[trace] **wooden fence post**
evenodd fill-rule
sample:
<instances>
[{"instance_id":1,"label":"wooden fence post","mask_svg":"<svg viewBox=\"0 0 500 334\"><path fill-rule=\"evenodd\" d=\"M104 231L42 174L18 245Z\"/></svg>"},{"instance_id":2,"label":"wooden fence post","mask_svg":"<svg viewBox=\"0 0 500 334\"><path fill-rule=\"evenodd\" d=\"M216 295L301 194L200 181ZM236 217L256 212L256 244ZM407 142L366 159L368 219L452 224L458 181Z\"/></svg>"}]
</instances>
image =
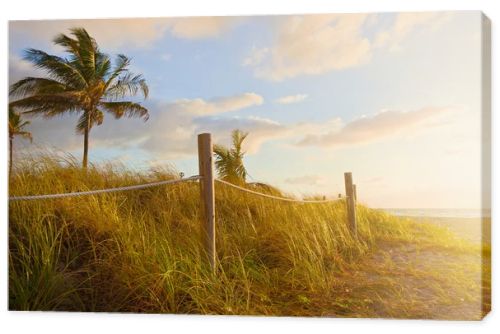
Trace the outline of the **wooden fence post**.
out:
<instances>
[{"instance_id":1,"label":"wooden fence post","mask_svg":"<svg viewBox=\"0 0 500 334\"><path fill-rule=\"evenodd\" d=\"M357 201L357 191L356 184L353 184L353 197L356 205Z\"/></svg>"},{"instance_id":2,"label":"wooden fence post","mask_svg":"<svg viewBox=\"0 0 500 334\"><path fill-rule=\"evenodd\" d=\"M346 200L347 215L348 219L349 228L351 232L354 236L357 236L356 215L355 193L355 189L353 185L352 178L352 173L347 171L344 175L345 182Z\"/></svg>"},{"instance_id":3,"label":"wooden fence post","mask_svg":"<svg viewBox=\"0 0 500 334\"><path fill-rule=\"evenodd\" d=\"M203 177L200 180L200 188L201 200L204 212L202 230L203 238L203 242L209 263L213 271L215 271L216 259L215 232L215 207L213 161L213 147L211 134L209 133L198 134L199 175Z\"/></svg>"}]
</instances>

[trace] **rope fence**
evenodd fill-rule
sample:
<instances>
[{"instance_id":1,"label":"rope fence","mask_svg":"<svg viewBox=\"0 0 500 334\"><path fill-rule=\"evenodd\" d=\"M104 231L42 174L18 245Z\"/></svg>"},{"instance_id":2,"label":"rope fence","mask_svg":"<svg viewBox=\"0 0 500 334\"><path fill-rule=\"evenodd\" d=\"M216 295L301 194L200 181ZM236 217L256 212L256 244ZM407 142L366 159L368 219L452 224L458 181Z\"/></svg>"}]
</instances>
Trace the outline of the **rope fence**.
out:
<instances>
[{"instance_id":1,"label":"rope fence","mask_svg":"<svg viewBox=\"0 0 500 334\"><path fill-rule=\"evenodd\" d=\"M203 220L202 227L205 252L209 263L214 273L217 261L216 255L215 234L215 189L214 184L217 182L244 192L271 199L289 202L302 203L330 203L338 201L340 199L307 200L303 200L272 195L263 193L242 187L214 177L213 145L210 132L198 135L198 151L199 175L195 175L187 178L160 181L148 183L104 189L65 193L33 195L15 196L9 197L9 202L64 198L117 192L135 190L165 185L171 185L189 181L193 181L200 180L200 196L203 212ZM344 197L346 204L348 226L354 236L357 237L356 208L357 195L356 192L356 186L353 182L351 172L344 173L345 188L346 192Z\"/></svg>"},{"instance_id":2,"label":"rope fence","mask_svg":"<svg viewBox=\"0 0 500 334\"><path fill-rule=\"evenodd\" d=\"M329 203L338 201L338 199L322 200L302 200L290 198L276 196L262 193L245 188L220 179L215 179L215 181L220 182L218 183L224 184L239 190L256 195L272 199L291 202L304 203Z\"/></svg>"},{"instance_id":3,"label":"rope fence","mask_svg":"<svg viewBox=\"0 0 500 334\"><path fill-rule=\"evenodd\" d=\"M133 190L141 189L165 185L177 184L183 182L201 179L202 177L198 175L184 178L185 179L168 180L149 183L136 185L127 186L112 188L86 191L65 193L23 196L17 196L9 197L9 201L28 201L33 200L52 199L61 198L74 197L107 193L126 191Z\"/></svg>"},{"instance_id":4,"label":"rope fence","mask_svg":"<svg viewBox=\"0 0 500 334\"><path fill-rule=\"evenodd\" d=\"M9 197L9 201L23 201L38 200L62 198L83 196L117 192L142 189L164 185L169 185L181 183L187 181L192 181L201 179L203 177L197 175L186 178L174 180L168 180L142 184L104 189L92 190L86 191L65 193L49 194L18 196ZM241 191L253 194L259 196L276 200L300 203L332 203L337 201L340 199L314 200L302 200L271 195L251 190L220 179L213 179L222 184L232 187Z\"/></svg>"}]
</instances>

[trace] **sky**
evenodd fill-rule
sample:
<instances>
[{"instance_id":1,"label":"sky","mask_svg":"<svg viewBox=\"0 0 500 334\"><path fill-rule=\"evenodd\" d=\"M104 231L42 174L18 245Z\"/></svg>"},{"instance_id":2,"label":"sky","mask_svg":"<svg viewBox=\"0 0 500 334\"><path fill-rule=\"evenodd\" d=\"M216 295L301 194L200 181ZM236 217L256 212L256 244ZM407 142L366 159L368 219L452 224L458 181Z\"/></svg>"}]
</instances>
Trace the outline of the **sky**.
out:
<instances>
[{"instance_id":1,"label":"sky","mask_svg":"<svg viewBox=\"0 0 500 334\"><path fill-rule=\"evenodd\" d=\"M343 172L350 171L357 186L358 200L372 207L399 208L479 208L481 191L481 18L480 12L423 12L417 13L297 15L293 16L217 17L42 21L11 21L9 25L9 84L24 77L45 75L23 59L23 49L36 48L64 57L62 50L52 44L53 37L73 27L84 27L96 40L102 50L112 56L122 53L132 58L131 71L143 74L149 84L150 95L143 103L149 109L150 120L130 119L115 120L111 115L105 116L104 123L91 129L89 158L93 163L120 162L130 168L143 169L172 166L188 175L197 174L196 134L210 131L216 143L228 144L230 132L236 128L250 133L244 144L249 181L269 183L297 196L316 195L334 196L344 192ZM34 153L47 148L81 157L84 137L75 133L77 116L71 115L52 119L32 118L29 128L33 135L33 144L18 138L15 142L16 154Z\"/></svg>"}]
</instances>

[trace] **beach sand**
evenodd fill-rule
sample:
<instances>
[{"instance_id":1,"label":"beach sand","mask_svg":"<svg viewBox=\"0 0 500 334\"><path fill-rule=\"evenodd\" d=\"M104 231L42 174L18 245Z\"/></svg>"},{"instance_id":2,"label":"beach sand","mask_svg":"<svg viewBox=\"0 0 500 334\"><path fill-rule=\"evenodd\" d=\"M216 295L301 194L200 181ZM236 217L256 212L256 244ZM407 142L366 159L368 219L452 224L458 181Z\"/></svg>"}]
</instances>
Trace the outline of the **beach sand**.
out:
<instances>
[{"instance_id":1,"label":"beach sand","mask_svg":"<svg viewBox=\"0 0 500 334\"><path fill-rule=\"evenodd\" d=\"M471 218L425 217L418 217L413 216L409 217L404 217L419 222L431 223L448 228L451 231L455 233L460 237L475 243L479 243L483 242L487 244L491 244L491 218Z\"/></svg>"},{"instance_id":2,"label":"beach sand","mask_svg":"<svg viewBox=\"0 0 500 334\"><path fill-rule=\"evenodd\" d=\"M367 256L358 266L365 269L346 273L338 279L345 284L345 288L355 294L358 299L373 301L364 311L366 317L397 318L421 318L459 320L480 320L491 309L490 257L484 257L480 247L477 252L453 252L442 249L421 249L417 244L380 244L378 250ZM478 218L404 217L415 221L436 224L447 228L458 236L479 245L482 241L489 247L491 233L490 218L484 219Z\"/></svg>"}]
</instances>

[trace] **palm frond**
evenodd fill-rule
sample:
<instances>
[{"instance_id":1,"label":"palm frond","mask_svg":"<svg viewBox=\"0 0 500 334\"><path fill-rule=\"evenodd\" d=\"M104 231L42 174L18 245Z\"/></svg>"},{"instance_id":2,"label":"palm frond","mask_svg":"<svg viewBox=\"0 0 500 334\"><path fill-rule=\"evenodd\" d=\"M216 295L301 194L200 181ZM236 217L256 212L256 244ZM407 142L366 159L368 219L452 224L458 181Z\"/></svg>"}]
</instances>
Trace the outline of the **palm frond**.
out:
<instances>
[{"instance_id":1,"label":"palm frond","mask_svg":"<svg viewBox=\"0 0 500 334\"><path fill-rule=\"evenodd\" d=\"M248 135L248 132L243 132L237 129L235 130L233 130L231 134L233 146L235 151L238 155L244 153L243 151L242 153L242 144Z\"/></svg>"},{"instance_id":2,"label":"palm frond","mask_svg":"<svg viewBox=\"0 0 500 334\"><path fill-rule=\"evenodd\" d=\"M25 52L23 59L24 59L32 63L36 67L44 70L48 73L49 77L63 83L72 88L82 88L86 86L87 82L83 74L68 61L66 59L53 55L48 54L43 51L35 49L27 49Z\"/></svg>"},{"instance_id":3,"label":"palm frond","mask_svg":"<svg viewBox=\"0 0 500 334\"><path fill-rule=\"evenodd\" d=\"M33 138L31 133L27 131L20 131L13 134L16 135L17 135L22 137L26 139L29 139L31 143L33 142Z\"/></svg>"},{"instance_id":4,"label":"palm frond","mask_svg":"<svg viewBox=\"0 0 500 334\"><path fill-rule=\"evenodd\" d=\"M108 112L110 112L117 119L118 119L124 116L130 118L138 117L136 118L143 118L146 122L149 118L149 114L148 109L144 107L138 103L136 103L129 101L122 101L118 102L101 102L99 105Z\"/></svg>"},{"instance_id":5,"label":"palm frond","mask_svg":"<svg viewBox=\"0 0 500 334\"><path fill-rule=\"evenodd\" d=\"M15 136L21 136L28 139L32 142L32 136L30 132L24 130L25 127L31 123L28 121L23 121L20 115L14 110L14 106L13 106L9 104L9 135L11 138Z\"/></svg>"},{"instance_id":6,"label":"palm frond","mask_svg":"<svg viewBox=\"0 0 500 334\"><path fill-rule=\"evenodd\" d=\"M109 73L111 69L111 63L110 58L106 55L102 53L98 55L97 60L95 72L96 72L96 78L99 78L104 81L104 78L108 77Z\"/></svg>"},{"instance_id":7,"label":"palm frond","mask_svg":"<svg viewBox=\"0 0 500 334\"><path fill-rule=\"evenodd\" d=\"M65 84L53 79L47 78L27 77L22 79L11 85L9 92L9 95L17 97L21 97L29 95L47 94L64 92L69 89Z\"/></svg>"},{"instance_id":8,"label":"palm frond","mask_svg":"<svg viewBox=\"0 0 500 334\"><path fill-rule=\"evenodd\" d=\"M79 48L78 41L62 33L57 35L56 36L53 40L54 44L64 47L64 51L72 55L74 60L75 59L79 59Z\"/></svg>"},{"instance_id":9,"label":"palm frond","mask_svg":"<svg viewBox=\"0 0 500 334\"><path fill-rule=\"evenodd\" d=\"M111 83L106 92L106 97L110 99L115 99L122 98L128 95L134 96L140 91L145 99L149 93L149 89L143 76L140 74L137 75L127 71L122 71L123 75L118 77Z\"/></svg>"},{"instance_id":10,"label":"palm frond","mask_svg":"<svg viewBox=\"0 0 500 334\"><path fill-rule=\"evenodd\" d=\"M75 129L78 134L83 134L87 128L88 126L88 121L89 113L87 112L83 112L81 116L79 118Z\"/></svg>"},{"instance_id":11,"label":"palm frond","mask_svg":"<svg viewBox=\"0 0 500 334\"><path fill-rule=\"evenodd\" d=\"M77 112L81 110L77 96L71 96L70 92L65 92L67 93L36 95L27 97L10 103L11 106L21 110L26 114L42 114L43 117L50 118L59 115L64 112Z\"/></svg>"},{"instance_id":12,"label":"palm frond","mask_svg":"<svg viewBox=\"0 0 500 334\"><path fill-rule=\"evenodd\" d=\"M120 53L115 61L115 64L112 72L106 81L105 85L106 89L110 87L114 82L114 80L120 76L123 72L128 72L127 68L130 64L130 59L124 55Z\"/></svg>"},{"instance_id":13,"label":"palm frond","mask_svg":"<svg viewBox=\"0 0 500 334\"><path fill-rule=\"evenodd\" d=\"M96 67L97 59L100 53L96 42L94 38L92 38L84 28L70 28L71 33L76 39L78 42L78 49L79 59L82 65L82 71L87 79L87 80L91 81L95 79L96 75Z\"/></svg>"},{"instance_id":14,"label":"palm frond","mask_svg":"<svg viewBox=\"0 0 500 334\"><path fill-rule=\"evenodd\" d=\"M230 178L232 161L230 151L225 146L215 144L213 148L214 153L216 157L215 164L219 177L225 180L227 180Z\"/></svg>"},{"instance_id":15,"label":"palm frond","mask_svg":"<svg viewBox=\"0 0 500 334\"><path fill-rule=\"evenodd\" d=\"M247 172L244 166L243 161L244 152L241 150L243 140L247 137L248 133L244 133L238 130L234 130L232 133L232 147L228 148L221 145L214 145L214 152L216 159L215 164L219 177L229 182L237 184L245 183Z\"/></svg>"}]
</instances>

